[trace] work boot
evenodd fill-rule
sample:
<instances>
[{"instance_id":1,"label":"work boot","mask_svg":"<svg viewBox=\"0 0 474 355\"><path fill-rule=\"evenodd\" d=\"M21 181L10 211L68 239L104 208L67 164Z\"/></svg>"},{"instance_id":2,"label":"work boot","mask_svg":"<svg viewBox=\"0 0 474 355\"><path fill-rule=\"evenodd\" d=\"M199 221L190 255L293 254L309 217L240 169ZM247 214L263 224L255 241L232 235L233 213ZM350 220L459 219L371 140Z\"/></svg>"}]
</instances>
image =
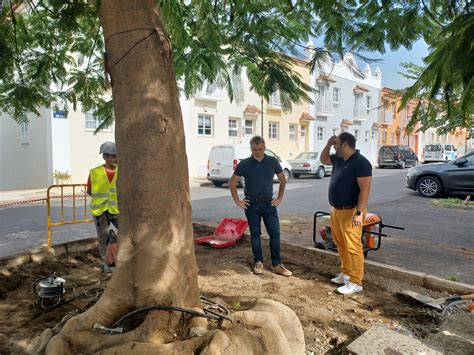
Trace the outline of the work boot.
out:
<instances>
[{"instance_id":1,"label":"work boot","mask_svg":"<svg viewBox=\"0 0 474 355\"><path fill-rule=\"evenodd\" d=\"M272 265L271 270L274 273L284 276L291 276L292 274L292 272L286 268L283 264L279 264L275 266Z\"/></svg>"},{"instance_id":2,"label":"work boot","mask_svg":"<svg viewBox=\"0 0 474 355\"><path fill-rule=\"evenodd\" d=\"M338 288L337 289L338 292L345 295L349 295L354 293L361 292L363 289L364 288L360 285L358 285L349 281L347 284Z\"/></svg>"},{"instance_id":3,"label":"work boot","mask_svg":"<svg viewBox=\"0 0 474 355\"><path fill-rule=\"evenodd\" d=\"M349 276L348 276L341 272L335 277L331 279L331 282L335 284L343 285L347 283L349 280Z\"/></svg>"},{"instance_id":4,"label":"work boot","mask_svg":"<svg viewBox=\"0 0 474 355\"><path fill-rule=\"evenodd\" d=\"M254 268L254 273L258 275L263 273L264 269L263 263L259 261L255 263Z\"/></svg>"}]
</instances>

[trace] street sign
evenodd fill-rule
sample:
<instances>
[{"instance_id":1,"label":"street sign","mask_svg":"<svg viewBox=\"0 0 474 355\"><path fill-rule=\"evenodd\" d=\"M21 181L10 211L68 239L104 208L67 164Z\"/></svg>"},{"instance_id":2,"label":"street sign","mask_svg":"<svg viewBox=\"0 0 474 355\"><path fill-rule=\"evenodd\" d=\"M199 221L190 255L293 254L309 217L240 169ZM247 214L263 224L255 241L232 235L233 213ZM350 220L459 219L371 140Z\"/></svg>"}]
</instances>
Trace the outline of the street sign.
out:
<instances>
[{"instance_id":1,"label":"street sign","mask_svg":"<svg viewBox=\"0 0 474 355\"><path fill-rule=\"evenodd\" d=\"M53 118L64 119L68 118L67 117L67 113L64 111L54 111L53 114Z\"/></svg>"}]
</instances>

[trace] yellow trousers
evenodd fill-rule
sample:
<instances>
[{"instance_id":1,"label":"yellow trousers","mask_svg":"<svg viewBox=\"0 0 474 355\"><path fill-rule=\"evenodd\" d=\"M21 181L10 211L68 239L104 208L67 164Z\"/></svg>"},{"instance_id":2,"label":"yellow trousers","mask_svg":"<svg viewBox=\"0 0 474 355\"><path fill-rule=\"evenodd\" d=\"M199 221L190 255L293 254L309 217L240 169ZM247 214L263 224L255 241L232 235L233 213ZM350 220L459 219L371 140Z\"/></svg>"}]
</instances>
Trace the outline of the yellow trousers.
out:
<instances>
[{"instance_id":1,"label":"yellow trousers","mask_svg":"<svg viewBox=\"0 0 474 355\"><path fill-rule=\"evenodd\" d=\"M356 208L352 209L338 210L332 207L331 214L331 232L335 243L338 249L338 253L341 264L340 268L342 273L350 277L350 282L361 285L362 283L364 272L364 263L363 248L361 238L363 226L352 226L352 218L356 212ZM365 211L364 213L363 222L365 218Z\"/></svg>"}]
</instances>

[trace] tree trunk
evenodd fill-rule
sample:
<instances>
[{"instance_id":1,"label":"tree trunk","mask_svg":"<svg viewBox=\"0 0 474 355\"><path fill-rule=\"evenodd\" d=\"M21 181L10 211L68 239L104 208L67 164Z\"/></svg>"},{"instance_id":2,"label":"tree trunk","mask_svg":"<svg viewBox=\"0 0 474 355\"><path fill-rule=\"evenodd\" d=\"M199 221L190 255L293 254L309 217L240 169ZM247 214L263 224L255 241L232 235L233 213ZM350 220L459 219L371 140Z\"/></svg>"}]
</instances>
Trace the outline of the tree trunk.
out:
<instances>
[{"instance_id":1,"label":"tree trunk","mask_svg":"<svg viewBox=\"0 0 474 355\"><path fill-rule=\"evenodd\" d=\"M116 138L120 171L118 183L119 203L121 214L118 270L114 284L117 292L134 292L134 306L141 306L153 303L173 304L177 306L196 306L198 302L197 270L192 233L192 214L189 191L187 160L183 125L175 74L173 69L171 47L159 18L159 9L155 1L104 0L101 9L101 22L106 40L107 62L113 86L114 107L116 118Z\"/></svg>"},{"instance_id":2,"label":"tree trunk","mask_svg":"<svg viewBox=\"0 0 474 355\"><path fill-rule=\"evenodd\" d=\"M120 221L117 268L105 292L97 304L86 312L68 322L62 332L88 330L95 324L109 325L131 310L148 305L163 304L190 308L199 306L196 262L193 243L192 220L184 131L175 74L172 63L172 51L160 20L159 9L154 0L131 1L127 0L102 0L100 18L105 40L107 68L111 77L115 116L116 141L118 150L119 174L118 182ZM152 336L166 342L173 338L173 331L181 316L178 312L151 312L139 329L141 334L159 333ZM156 329L156 323L163 323L163 329ZM58 340L52 339L51 350ZM92 341L88 331L83 334Z\"/></svg>"}]
</instances>

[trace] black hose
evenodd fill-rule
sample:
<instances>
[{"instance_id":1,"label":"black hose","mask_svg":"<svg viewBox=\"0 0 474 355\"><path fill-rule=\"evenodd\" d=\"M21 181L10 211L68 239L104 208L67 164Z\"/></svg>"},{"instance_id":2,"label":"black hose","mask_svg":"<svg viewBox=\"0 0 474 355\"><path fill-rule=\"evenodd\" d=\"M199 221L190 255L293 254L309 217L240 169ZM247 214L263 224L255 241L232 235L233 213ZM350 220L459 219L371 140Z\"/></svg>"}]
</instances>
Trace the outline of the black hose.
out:
<instances>
[{"instance_id":1,"label":"black hose","mask_svg":"<svg viewBox=\"0 0 474 355\"><path fill-rule=\"evenodd\" d=\"M173 311L177 311L209 319L216 320L226 319L230 321L233 320L226 315L207 314L190 309L175 306L161 305L151 305L153 306L142 307L130 312L122 317L111 326L111 328L115 328L121 325L124 320L132 316L137 314L154 310Z\"/></svg>"}]
</instances>

